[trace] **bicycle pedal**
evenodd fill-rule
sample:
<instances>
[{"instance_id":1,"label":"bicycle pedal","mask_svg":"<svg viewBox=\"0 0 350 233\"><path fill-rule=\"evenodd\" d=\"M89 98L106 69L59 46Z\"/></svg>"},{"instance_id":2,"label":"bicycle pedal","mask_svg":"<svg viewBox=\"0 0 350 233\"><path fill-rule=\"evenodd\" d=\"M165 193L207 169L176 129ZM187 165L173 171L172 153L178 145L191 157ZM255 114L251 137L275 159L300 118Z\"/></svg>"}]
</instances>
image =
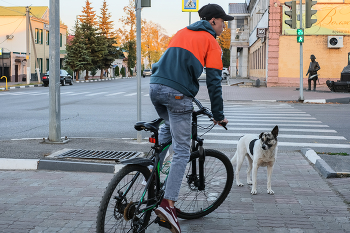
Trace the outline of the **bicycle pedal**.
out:
<instances>
[{"instance_id":1,"label":"bicycle pedal","mask_svg":"<svg viewBox=\"0 0 350 233\"><path fill-rule=\"evenodd\" d=\"M158 216L155 220L155 223L159 224L159 226L169 229L173 228L172 227L171 224L167 221L159 218Z\"/></svg>"}]
</instances>

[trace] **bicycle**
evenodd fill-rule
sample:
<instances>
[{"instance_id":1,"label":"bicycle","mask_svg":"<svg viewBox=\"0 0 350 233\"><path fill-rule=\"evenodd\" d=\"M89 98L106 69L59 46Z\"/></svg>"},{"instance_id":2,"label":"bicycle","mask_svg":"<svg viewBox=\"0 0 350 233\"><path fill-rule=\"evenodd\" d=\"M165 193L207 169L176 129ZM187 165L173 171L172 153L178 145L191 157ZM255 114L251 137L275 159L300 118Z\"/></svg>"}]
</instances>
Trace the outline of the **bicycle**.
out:
<instances>
[{"instance_id":1,"label":"bicycle","mask_svg":"<svg viewBox=\"0 0 350 233\"><path fill-rule=\"evenodd\" d=\"M125 165L112 179L108 185L101 201L98 213L96 229L98 233L111 232L124 232L143 233L151 224L156 223L163 227L170 229L171 225L167 222L155 216L151 219L152 212L157 208L163 198L166 182L167 174L161 175L161 165L159 161L159 154L171 145L171 140L163 144L159 144L158 139L158 129L163 120L159 118L151 122L137 122L134 127L138 131L143 130L152 132L153 134L149 140L154 143L151 150L149 158L137 158L121 161L120 162ZM192 112L192 131L191 154L181 186L179 198L176 204L178 217L184 219L195 219L207 215L219 207L226 198L231 189L234 177L233 168L230 161L226 155L218 151L203 148L203 140L198 134L198 127L197 118L201 115L205 115L213 120L213 116L209 109L205 108L197 99L193 99L200 110ZM207 129L211 130L215 126L212 123ZM150 164L154 169L149 169ZM164 182L161 180L165 176ZM147 184L143 184L146 180Z\"/></svg>"}]
</instances>

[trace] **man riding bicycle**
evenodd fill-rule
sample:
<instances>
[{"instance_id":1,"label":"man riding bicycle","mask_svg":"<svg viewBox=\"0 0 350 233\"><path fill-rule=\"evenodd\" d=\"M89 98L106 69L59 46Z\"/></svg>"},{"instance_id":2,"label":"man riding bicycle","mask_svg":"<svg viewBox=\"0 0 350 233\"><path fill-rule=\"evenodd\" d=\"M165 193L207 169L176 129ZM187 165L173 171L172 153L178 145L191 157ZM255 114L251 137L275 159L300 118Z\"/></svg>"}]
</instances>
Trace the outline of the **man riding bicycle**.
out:
<instances>
[{"instance_id":1,"label":"man riding bicycle","mask_svg":"<svg viewBox=\"0 0 350 233\"><path fill-rule=\"evenodd\" d=\"M206 81L211 103L211 109L213 113L215 124L227 124L228 122L223 113L223 105L221 81L222 66L222 51L215 37L220 36L225 27L225 21L233 20L233 17L226 14L222 7L216 4L207 4L198 11L201 20L194 23L176 33L170 42L168 48L159 61L153 65L152 74L150 81L150 98L159 116L165 120L165 124L160 128L159 137L160 144L172 138L173 147L174 153L166 185L164 197L160 206L154 211L160 218L169 222L172 226L171 231L176 233L181 232L174 205L178 198L180 187L190 155L191 127L191 114L193 110L192 100L198 92L199 88L199 84L198 79L202 72L204 67L206 67ZM166 152L164 150L161 155L161 161L163 161Z\"/></svg>"}]
</instances>

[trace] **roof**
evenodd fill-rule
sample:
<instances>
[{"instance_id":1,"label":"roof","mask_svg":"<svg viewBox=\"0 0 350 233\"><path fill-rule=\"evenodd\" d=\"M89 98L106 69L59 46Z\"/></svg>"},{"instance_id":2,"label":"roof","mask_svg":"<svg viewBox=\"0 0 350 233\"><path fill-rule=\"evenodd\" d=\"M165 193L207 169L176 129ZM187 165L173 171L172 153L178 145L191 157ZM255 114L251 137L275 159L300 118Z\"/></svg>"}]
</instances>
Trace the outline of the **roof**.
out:
<instances>
[{"instance_id":1,"label":"roof","mask_svg":"<svg viewBox=\"0 0 350 233\"><path fill-rule=\"evenodd\" d=\"M247 14L249 13L247 9L247 4L245 3L229 3L229 12L227 13L232 14Z\"/></svg>"},{"instance_id":2,"label":"roof","mask_svg":"<svg viewBox=\"0 0 350 233\"><path fill-rule=\"evenodd\" d=\"M26 7L22 6L23 7L8 7L0 6L0 16L24 16L26 13ZM38 18L44 18L49 8L46 6L31 6L30 9L31 14Z\"/></svg>"}]
</instances>

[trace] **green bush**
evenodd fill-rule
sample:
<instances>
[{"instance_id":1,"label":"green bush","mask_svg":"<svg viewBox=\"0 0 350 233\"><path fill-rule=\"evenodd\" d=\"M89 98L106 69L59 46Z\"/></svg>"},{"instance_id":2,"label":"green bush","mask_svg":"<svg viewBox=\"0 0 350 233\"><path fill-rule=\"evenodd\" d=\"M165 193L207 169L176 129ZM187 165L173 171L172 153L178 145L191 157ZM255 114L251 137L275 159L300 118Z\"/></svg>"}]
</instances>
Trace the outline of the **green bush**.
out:
<instances>
[{"instance_id":1,"label":"green bush","mask_svg":"<svg viewBox=\"0 0 350 233\"><path fill-rule=\"evenodd\" d=\"M119 71L119 66L116 66L115 69L115 77L118 77L120 72Z\"/></svg>"},{"instance_id":2,"label":"green bush","mask_svg":"<svg viewBox=\"0 0 350 233\"><path fill-rule=\"evenodd\" d=\"M133 69L130 69L130 76L133 76Z\"/></svg>"},{"instance_id":3,"label":"green bush","mask_svg":"<svg viewBox=\"0 0 350 233\"><path fill-rule=\"evenodd\" d=\"M122 76L122 77L126 77L125 74L126 74L125 71L125 67L122 67L120 72Z\"/></svg>"}]
</instances>

